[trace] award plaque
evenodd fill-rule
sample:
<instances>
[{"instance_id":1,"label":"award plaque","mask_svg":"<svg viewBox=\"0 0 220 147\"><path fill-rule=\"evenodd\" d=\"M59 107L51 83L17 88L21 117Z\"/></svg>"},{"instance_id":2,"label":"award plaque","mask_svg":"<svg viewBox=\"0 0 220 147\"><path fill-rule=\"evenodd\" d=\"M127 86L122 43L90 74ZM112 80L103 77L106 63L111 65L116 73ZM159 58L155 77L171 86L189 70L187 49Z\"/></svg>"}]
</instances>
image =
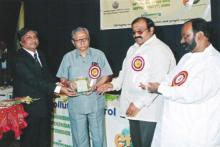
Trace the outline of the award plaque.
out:
<instances>
[{"instance_id":1,"label":"award plaque","mask_svg":"<svg viewBox=\"0 0 220 147\"><path fill-rule=\"evenodd\" d=\"M74 80L74 81L76 85L76 89L78 94L83 94L89 91L90 91L89 83L88 78L78 78Z\"/></svg>"}]
</instances>

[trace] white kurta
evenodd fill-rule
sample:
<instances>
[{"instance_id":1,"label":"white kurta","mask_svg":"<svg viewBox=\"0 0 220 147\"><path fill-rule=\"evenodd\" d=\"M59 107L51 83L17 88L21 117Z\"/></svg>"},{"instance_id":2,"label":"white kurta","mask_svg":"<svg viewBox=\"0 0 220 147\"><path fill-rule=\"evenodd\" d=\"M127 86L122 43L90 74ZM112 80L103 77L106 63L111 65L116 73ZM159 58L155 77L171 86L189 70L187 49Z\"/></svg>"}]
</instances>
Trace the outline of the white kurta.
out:
<instances>
[{"instance_id":1,"label":"white kurta","mask_svg":"<svg viewBox=\"0 0 220 147\"><path fill-rule=\"evenodd\" d=\"M174 67L176 62L172 53L169 47L161 41L154 35L141 46L135 44L129 48L125 60L124 58L122 69L118 77L112 81L113 87L114 90L118 90L122 89L120 99L120 108L122 116L126 117L126 112L128 108L130 103L133 102L135 106L139 107L141 110L135 117L127 118L130 119L146 121L157 122L161 113L162 103L162 99L156 94L150 93L145 90L139 88L140 82L146 83L154 81L160 82L164 79L166 74Z\"/></svg>"},{"instance_id":2,"label":"white kurta","mask_svg":"<svg viewBox=\"0 0 220 147\"><path fill-rule=\"evenodd\" d=\"M204 52L194 53L189 53L183 56L176 68L168 75L165 81L159 87L158 91L163 94L166 98L165 97L163 112L161 122L157 125L153 140L152 147L220 147L220 56L219 52L210 45Z\"/></svg>"}]
</instances>

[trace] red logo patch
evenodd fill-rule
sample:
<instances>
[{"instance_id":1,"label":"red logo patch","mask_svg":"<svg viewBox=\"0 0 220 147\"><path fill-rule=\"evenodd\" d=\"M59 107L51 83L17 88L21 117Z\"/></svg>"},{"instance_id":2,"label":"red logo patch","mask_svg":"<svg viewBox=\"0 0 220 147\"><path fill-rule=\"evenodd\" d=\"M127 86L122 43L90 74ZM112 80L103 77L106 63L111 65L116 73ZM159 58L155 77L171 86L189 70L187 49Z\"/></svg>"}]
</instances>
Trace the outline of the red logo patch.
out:
<instances>
[{"instance_id":1,"label":"red logo patch","mask_svg":"<svg viewBox=\"0 0 220 147\"><path fill-rule=\"evenodd\" d=\"M188 72L186 71L181 71L181 72L177 74L174 78L172 82L172 86L179 86L183 84L187 79L188 75Z\"/></svg>"},{"instance_id":2,"label":"red logo patch","mask_svg":"<svg viewBox=\"0 0 220 147\"><path fill-rule=\"evenodd\" d=\"M145 63L144 58L140 56L136 56L132 61L132 69L136 71L141 71L144 67Z\"/></svg>"},{"instance_id":3,"label":"red logo patch","mask_svg":"<svg viewBox=\"0 0 220 147\"><path fill-rule=\"evenodd\" d=\"M89 70L89 74L90 78L95 79L99 78L101 74L101 70L99 66L95 65L93 66L91 66Z\"/></svg>"}]
</instances>

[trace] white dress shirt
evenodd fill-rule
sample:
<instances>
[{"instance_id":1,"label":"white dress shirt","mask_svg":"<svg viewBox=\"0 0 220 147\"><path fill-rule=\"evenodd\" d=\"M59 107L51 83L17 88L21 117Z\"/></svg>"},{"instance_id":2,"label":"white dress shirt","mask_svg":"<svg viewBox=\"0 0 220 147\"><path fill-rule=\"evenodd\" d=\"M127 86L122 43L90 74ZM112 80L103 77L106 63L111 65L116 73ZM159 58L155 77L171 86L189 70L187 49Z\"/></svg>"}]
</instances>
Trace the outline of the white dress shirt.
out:
<instances>
[{"instance_id":1,"label":"white dress shirt","mask_svg":"<svg viewBox=\"0 0 220 147\"><path fill-rule=\"evenodd\" d=\"M112 81L113 86L113 90L118 90L122 89L120 99L120 108L122 116L126 117L126 112L128 108L130 103L133 102L135 106L141 109L135 117L128 117L128 119L156 122L158 121L163 103L161 97L157 94L150 93L146 90L141 89L139 86L141 82L145 84L149 82L159 82L163 80L166 74L168 74L171 69L175 66L175 59L169 47L161 41L154 35L142 45L140 46L136 43L130 47L125 58L123 62L122 70L120 71L119 76Z\"/></svg>"},{"instance_id":2,"label":"white dress shirt","mask_svg":"<svg viewBox=\"0 0 220 147\"><path fill-rule=\"evenodd\" d=\"M203 52L191 53L184 55L180 61L177 66L167 77L165 81L160 84L158 91L165 96L163 113L161 118L161 122L158 123L155 131L154 138L152 143L152 147L220 147L220 77L220 54L211 44Z\"/></svg>"}]
</instances>

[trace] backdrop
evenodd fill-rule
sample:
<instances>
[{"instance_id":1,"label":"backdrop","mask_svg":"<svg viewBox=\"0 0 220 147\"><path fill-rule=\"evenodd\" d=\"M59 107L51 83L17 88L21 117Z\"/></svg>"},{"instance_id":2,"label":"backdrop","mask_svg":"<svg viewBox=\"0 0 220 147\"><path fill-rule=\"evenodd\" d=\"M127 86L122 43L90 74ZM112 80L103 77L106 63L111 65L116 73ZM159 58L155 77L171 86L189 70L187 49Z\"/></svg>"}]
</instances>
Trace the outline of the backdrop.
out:
<instances>
[{"instance_id":1,"label":"backdrop","mask_svg":"<svg viewBox=\"0 0 220 147\"><path fill-rule=\"evenodd\" d=\"M131 33L131 29L106 30L102 31L100 29L100 7L99 0L27 0L25 3L26 23L25 21L26 26L31 27L39 31L40 39L40 45L39 49L45 53L51 72L55 75L62 59L65 53L73 49L71 42L71 32L75 27L82 26L86 27L90 30L91 38L91 46L104 51L113 70L115 75L117 75L121 68L122 63L127 51L128 47L134 43ZM15 48L13 45L15 30L16 32L16 24L18 17L19 8L20 4L20 0L0 0L0 40L4 40L8 45L10 52L14 52ZM184 50L180 48L180 35L181 25L172 25L168 26L157 27L156 33L159 38L169 45L174 53L177 60L177 62L184 53ZM211 0L212 18L211 25L213 29L213 43L216 48L220 49L220 0Z\"/></svg>"}]
</instances>

